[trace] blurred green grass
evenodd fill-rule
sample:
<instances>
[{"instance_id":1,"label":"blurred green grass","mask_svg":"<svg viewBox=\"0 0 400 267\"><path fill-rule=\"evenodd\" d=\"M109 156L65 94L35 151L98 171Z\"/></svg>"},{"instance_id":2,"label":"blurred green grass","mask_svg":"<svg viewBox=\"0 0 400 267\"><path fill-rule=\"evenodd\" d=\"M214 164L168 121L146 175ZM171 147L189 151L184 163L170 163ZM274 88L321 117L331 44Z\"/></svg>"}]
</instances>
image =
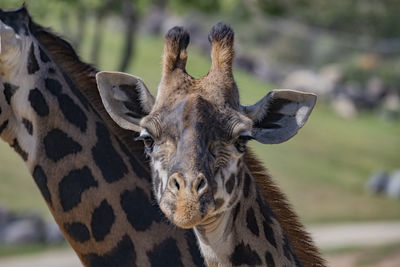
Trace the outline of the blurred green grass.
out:
<instances>
[{"instance_id":1,"label":"blurred green grass","mask_svg":"<svg viewBox=\"0 0 400 267\"><path fill-rule=\"evenodd\" d=\"M359 118L352 120L344 120L338 117L323 103L319 103L304 128L291 140L281 145L261 145L254 142L251 145L268 168L274 178L288 196L296 211L306 223L315 223L354 220L389 220L400 219L400 201L370 195L364 192L364 184L373 171L380 169L391 170L399 167L400 145L400 124L381 121L375 114L364 114ZM2 142L0 148L0 203L4 203L17 210L38 210L42 213L48 215L47 209L33 181L19 158ZM129 69L130 73L142 77L150 89L155 92L161 73L162 38L148 36L141 34L138 38L134 62ZM102 70L115 70L120 58L121 37L119 24L110 21L107 25L98 68ZM273 87L244 72L236 71L235 78L240 89L242 104L252 104L262 97ZM187 71L196 78L207 73L210 65L209 56L201 53L193 47L189 46ZM91 33L89 29L83 43L81 55L87 61L90 49ZM58 31L60 22L55 19L41 22L45 25L51 25Z\"/></svg>"}]
</instances>

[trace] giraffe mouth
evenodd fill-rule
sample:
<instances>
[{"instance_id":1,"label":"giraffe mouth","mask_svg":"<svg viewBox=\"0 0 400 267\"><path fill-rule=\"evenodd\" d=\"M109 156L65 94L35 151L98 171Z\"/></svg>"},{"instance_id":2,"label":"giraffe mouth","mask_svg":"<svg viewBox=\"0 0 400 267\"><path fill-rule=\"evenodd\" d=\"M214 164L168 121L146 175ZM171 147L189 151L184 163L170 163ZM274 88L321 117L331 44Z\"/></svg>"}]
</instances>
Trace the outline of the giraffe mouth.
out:
<instances>
[{"instance_id":1,"label":"giraffe mouth","mask_svg":"<svg viewBox=\"0 0 400 267\"><path fill-rule=\"evenodd\" d=\"M209 213L215 209L214 201L202 201L194 197L187 197L180 197L173 199L162 199L160 203L160 207L162 211L169 219L172 223L181 228L188 229L192 228L202 223L204 219L208 217Z\"/></svg>"}]
</instances>

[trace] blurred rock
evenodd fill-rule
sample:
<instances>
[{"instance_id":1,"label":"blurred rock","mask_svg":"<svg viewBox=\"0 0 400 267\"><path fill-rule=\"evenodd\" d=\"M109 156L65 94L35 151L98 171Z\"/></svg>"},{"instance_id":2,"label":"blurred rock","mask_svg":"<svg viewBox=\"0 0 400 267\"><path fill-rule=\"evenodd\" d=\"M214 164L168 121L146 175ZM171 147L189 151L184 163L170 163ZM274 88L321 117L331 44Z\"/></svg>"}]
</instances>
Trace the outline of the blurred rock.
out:
<instances>
[{"instance_id":1,"label":"blurred rock","mask_svg":"<svg viewBox=\"0 0 400 267\"><path fill-rule=\"evenodd\" d=\"M325 66L320 69L319 74L321 81L320 88L318 89L320 95L324 95L331 94L336 86L339 84L343 77L343 72L339 65L334 64L330 64Z\"/></svg>"},{"instance_id":2,"label":"blurred rock","mask_svg":"<svg viewBox=\"0 0 400 267\"><path fill-rule=\"evenodd\" d=\"M45 229L45 242L48 244L57 244L65 241L65 239L58 225L55 221L50 221L52 222L47 223Z\"/></svg>"},{"instance_id":3,"label":"blurred rock","mask_svg":"<svg viewBox=\"0 0 400 267\"><path fill-rule=\"evenodd\" d=\"M337 114L343 118L349 119L352 118L356 117L358 115L358 111L355 104L354 103L351 98L343 94L341 94L335 98L332 102L332 106L334 110Z\"/></svg>"},{"instance_id":4,"label":"blurred rock","mask_svg":"<svg viewBox=\"0 0 400 267\"><path fill-rule=\"evenodd\" d=\"M258 60L255 64L254 68L254 72L255 76L256 76L262 80L267 81L271 83L280 84L284 79L284 73L288 73L285 69L277 67L260 60Z\"/></svg>"},{"instance_id":5,"label":"blurred rock","mask_svg":"<svg viewBox=\"0 0 400 267\"><path fill-rule=\"evenodd\" d=\"M58 226L54 220L47 223L37 214L31 214L17 215L10 211L4 206L0 204L0 244L5 245L14 245L38 243L55 244L65 241L64 237Z\"/></svg>"},{"instance_id":6,"label":"blurred rock","mask_svg":"<svg viewBox=\"0 0 400 267\"><path fill-rule=\"evenodd\" d=\"M377 101L381 99L387 92L387 91L381 79L377 77L373 77L369 79L366 86L366 94L370 97L376 99Z\"/></svg>"},{"instance_id":7,"label":"blurred rock","mask_svg":"<svg viewBox=\"0 0 400 267\"><path fill-rule=\"evenodd\" d=\"M389 181L389 177L387 173L382 171L377 171L371 176L366 185L366 187L367 191L368 191L375 194L383 193L385 192Z\"/></svg>"},{"instance_id":8,"label":"blurred rock","mask_svg":"<svg viewBox=\"0 0 400 267\"><path fill-rule=\"evenodd\" d=\"M243 55L237 55L235 58L235 65L241 69L251 73L253 73L255 69L256 65L256 64L254 61L254 60L247 56Z\"/></svg>"},{"instance_id":9,"label":"blurred rock","mask_svg":"<svg viewBox=\"0 0 400 267\"><path fill-rule=\"evenodd\" d=\"M400 170L393 172L390 176L390 178L387 186L386 193L389 197L396 198L400 198Z\"/></svg>"},{"instance_id":10,"label":"blurred rock","mask_svg":"<svg viewBox=\"0 0 400 267\"><path fill-rule=\"evenodd\" d=\"M332 93L333 90L342 77L342 73L340 68L336 65L329 65L322 68L319 73L311 70L298 70L291 73L287 76L282 85L286 88L304 91L315 93L321 97L325 97Z\"/></svg>"},{"instance_id":11,"label":"blurred rock","mask_svg":"<svg viewBox=\"0 0 400 267\"><path fill-rule=\"evenodd\" d=\"M289 74L283 82L283 87L286 88L310 92L317 93L320 87L320 80L318 75L316 72L309 70L298 70Z\"/></svg>"},{"instance_id":12,"label":"blurred rock","mask_svg":"<svg viewBox=\"0 0 400 267\"><path fill-rule=\"evenodd\" d=\"M43 220L39 217L35 215L29 215L31 216L18 220L16 220L11 223L7 225L3 231L3 236L2 240L5 245L16 245L23 244L40 243L44 242L45 230L45 224Z\"/></svg>"},{"instance_id":13,"label":"blurred rock","mask_svg":"<svg viewBox=\"0 0 400 267\"><path fill-rule=\"evenodd\" d=\"M400 99L399 94L395 92L392 92L387 95L384 98L382 102L381 117L382 117L387 120L396 120L400 119Z\"/></svg>"},{"instance_id":14,"label":"blurred rock","mask_svg":"<svg viewBox=\"0 0 400 267\"><path fill-rule=\"evenodd\" d=\"M9 213L6 208L2 205L0 205L0 232L2 228L6 225L9 220L10 216L9 217ZM1 238L1 234L0 236Z\"/></svg>"}]
</instances>

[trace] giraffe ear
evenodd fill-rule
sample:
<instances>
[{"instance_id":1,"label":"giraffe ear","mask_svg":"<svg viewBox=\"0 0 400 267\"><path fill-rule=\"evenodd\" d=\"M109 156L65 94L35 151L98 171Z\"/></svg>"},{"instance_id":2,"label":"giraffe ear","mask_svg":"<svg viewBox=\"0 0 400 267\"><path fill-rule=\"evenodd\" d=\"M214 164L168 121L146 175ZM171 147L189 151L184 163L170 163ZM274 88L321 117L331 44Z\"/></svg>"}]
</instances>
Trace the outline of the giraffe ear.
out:
<instances>
[{"instance_id":1,"label":"giraffe ear","mask_svg":"<svg viewBox=\"0 0 400 267\"><path fill-rule=\"evenodd\" d=\"M316 102L316 95L292 90L273 90L266 95L265 97L255 104L250 106L242 106L242 110L247 116L253 120L253 127L252 136L258 141L265 144L272 144L281 143L293 137L306 122Z\"/></svg>"},{"instance_id":2,"label":"giraffe ear","mask_svg":"<svg viewBox=\"0 0 400 267\"><path fill-rule=\"evenodd\" d=\"M122 128L135 131L140 132L140 126L139 126L141 118L149 114L154 104L154 98L140 78L125 73L115 72L100 72L96 74L96 79L101 98L106 110L114 121Z\"/></svg>"}]
</instances>

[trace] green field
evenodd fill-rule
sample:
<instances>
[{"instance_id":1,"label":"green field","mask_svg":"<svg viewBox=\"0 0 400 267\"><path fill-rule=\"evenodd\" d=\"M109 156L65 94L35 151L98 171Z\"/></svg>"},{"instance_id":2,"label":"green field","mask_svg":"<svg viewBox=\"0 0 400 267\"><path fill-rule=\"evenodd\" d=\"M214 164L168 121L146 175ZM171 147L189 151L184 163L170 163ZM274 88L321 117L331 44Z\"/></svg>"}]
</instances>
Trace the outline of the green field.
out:
<instances>
[{"instance_id":1,"label":"green field","mask_svg":"<svg viewBox=\"0 0 400 267\"><path fill-rule=\"evenodd\" d=\"M373 171L380 169L391 170L400 167L400 123L390 123L382 121L375 115L365 114L355 120L344 120L338 117L323 103L319 103L305 126L294 139L282 145L261 145L253 142L251 145L262 159L272 175L286 193L300 216L306 223L310 223L355 220L385 220L400 219L400 201L370 195L364 192L364 184ZM6 144L0 143L0 202L17 210L37 210L48 216L47 208L22 162ZM154 92L160 78L162 43L162 38L139 35L138 40L135 61L129 72L142 78ZM99 68L103 70L114 70L120 56L119 51L122 38L117 27L111 22L107 27L107 33L102 50ZM237 71L235 77L241 92L242 102L246 104L253 103L265 95L272 87L245 73ZM202 54L193 47L189 47L188 72L197 78L207 72L210 64L209 56ZM90 45L87 37L82 50L83 58L87 58Z\"/></svg>"}]
</instances>

